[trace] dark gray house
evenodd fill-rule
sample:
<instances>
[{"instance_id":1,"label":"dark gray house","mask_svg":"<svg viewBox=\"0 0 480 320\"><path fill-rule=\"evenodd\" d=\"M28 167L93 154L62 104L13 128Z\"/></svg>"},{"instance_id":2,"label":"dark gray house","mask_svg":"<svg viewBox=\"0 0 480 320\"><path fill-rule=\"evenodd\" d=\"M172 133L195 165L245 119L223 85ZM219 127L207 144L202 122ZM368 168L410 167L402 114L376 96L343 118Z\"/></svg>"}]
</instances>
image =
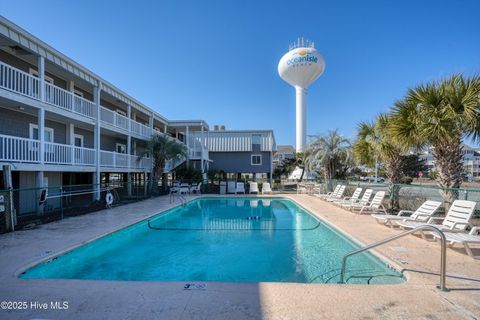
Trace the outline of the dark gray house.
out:
<instances>
[{"instance_id":1,"label":"dark gray house","mask_svg":"<svg viewBox=\"0 0 480 320\"><path fill-rule=\"evenodd\" d=\"M212 169L226 172L232 178L242 175L248 175L254 179L257 177L261 177L270 179L273 171L273 155L276 149L274 134L272 130L214 130L207 133L206 141L210 162L209 167Z\"/></svg>"}]
</instances>

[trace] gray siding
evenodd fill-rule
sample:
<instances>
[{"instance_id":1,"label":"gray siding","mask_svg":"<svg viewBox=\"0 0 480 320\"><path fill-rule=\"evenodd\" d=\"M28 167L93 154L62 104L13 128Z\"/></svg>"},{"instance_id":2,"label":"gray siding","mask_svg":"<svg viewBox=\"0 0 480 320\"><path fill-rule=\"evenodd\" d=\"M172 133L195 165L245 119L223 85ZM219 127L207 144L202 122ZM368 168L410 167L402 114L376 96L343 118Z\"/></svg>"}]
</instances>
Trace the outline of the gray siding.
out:
<instances>
[{"instance_id":1,"label":"gray siding","mask_svg":"<svg viewBox=\"0 0 480 320\"><path fill-rule=\"evenodd\" d=\"M8 135L26 138L29 138L29 123L37 123L37 118L31 115L7 109L0 108L0 134Z\"/></svg>"},{"instance_id":2,"label":"gray siding","mask_svg":"<svg viewBox=\"0 0 480 320\"><path fill-rule=\"evenodd\" d=\"M37 124L37 117L24 113L20 112L16 112L12 110L8 109L0 108L0 134L8 135L26 138L29 138L29 133L30 123ZM61 123L56 122L49 120L45 120L45 126L54 129L54 142L59 143L66 143L66 125Z\"/></svg>"},{"instance_id":3,"label":"gray siding","mask_svg":"<svg viewBox=\"0 0 480 320\"><path fill-rule=\"evenodd\" d=\"M210 152L209 154L210 158L213 162L210 164L210 168L216 170L222 170L228 173L266 173L270 172L271 165L271 161L270 152ZM262 154L262 165L251 165L251 155L255 154Z\"/></svg>"},{"instance_id":4,"label":"gray siding","mask_svg":"<svg viewBox=\"0 0 480 320\"><path fill-rule=\"evenodd\" d=\"M102 135L100 141L101 146L101 150L108 151L116 151L116 143L127 144L127 143L126 139L122 139L109 136Z\"/></svg>"},{"instance_id":5,"label":"gray siding","mask_svg":"<svg viewBox=\"0 0 480 320\"><path fill-rule=\"evenodd\" d=\"M8 53L0 49L0 61L1 61L10 65L27 73L29 73L31 68L37 71L37 67L20 59L15 56ZM54 75L47 70L45 70L45 75L53 79L54 85L55 85L64 89L68 89L66 87L67 82L63 79L59 78L59 77Z\"/></svg>"},{"instance_id":6,"label":"gray siding","mask_svg":"<svg viewBox=\"0 0 480 320\"><path fill-rule=\"evenodd\" d=\"M54 129L54 142L57 143L66 144L66 125L61 123L56 122L49 120L45 120L45 125L46 127Z\"/></svg>"},{"instance_id":7,"label":"gray siding","mask_svg":"<svg viewBox=\"0 0 480 320\"><path fill-rule=\"evenodd\" d=\"M84 139L84 147L89 148L94 148L94 132L79 128L75 128L74 133L76 134L83 135Z\"/></svg>"}]
</instances>

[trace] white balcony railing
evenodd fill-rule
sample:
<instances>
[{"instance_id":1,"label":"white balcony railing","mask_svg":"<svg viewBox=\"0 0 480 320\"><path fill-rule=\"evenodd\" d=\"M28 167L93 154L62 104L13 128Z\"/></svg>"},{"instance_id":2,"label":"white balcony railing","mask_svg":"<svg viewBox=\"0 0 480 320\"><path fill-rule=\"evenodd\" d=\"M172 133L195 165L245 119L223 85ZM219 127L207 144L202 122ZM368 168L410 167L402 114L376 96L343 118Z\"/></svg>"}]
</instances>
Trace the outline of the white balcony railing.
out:
<instances>
[{"instance_id":1,"label":"white balcony railing","mask_svg":"<svg viewBox=\"0 0 480 320\"><path fill-rule=\"evenodd\" d=\"M94 102L83 98L76 95L72 92L61 88L47 82L44 82L44 101L49 104L64 110L85 116L92 119L96 118L96 106ZM5 63L0 62L0 87L32 98L40 100L40 82L38 78L30 74L15 68ZM145 138L149 138L153 132L150 127L128 118L118 113L101 106L100 115L101 121L109 124L124 130L128 130L128 122L131 121L131 128L132 132Z\"/></svg>"},{"instance_id":2,"label":"white balcony railing","mask_svg":"<svg viewBox=\"0 0 480 320\"><path fill-rule=\"evenodd\" d=\"M0 87L37 99L39 98L39 79L27 73L12 67L0 61Z\"/></svg>"},{"instance_id":3,"label":"white balcony railing","mask_svg":"<svg viewBox=\"0 0 480 320\"><path fill-rule=\"evenodd\" d=\"M131 131L143 137L147 137L147 138L151 137L152 133L152 129L149 127L143 124L131 119Z\"/></svg>"},{"instance_id":4,"label":"white balcony railing","mask_svg":"<svg viewBox=\"0 0 480 320\"><path fill-rule=\"evenodd\" d=\"M44 163L55 164L73 164L72 158L72 154L73 146L69 145L55 143L45 142Z\"/></svg>"},{"instance_id":5,"label":"white balcony railing","mask_svg":"<svg viewBox=\"0 0 480 320\"><path fill-rule=\"evenodd\" d=\"M142 169L150 169L152 163L151 158L142 157L144 158L139 159L139 157L135 155L131 155L130 158L130 166L131 168Z\"/></svg>"},{"instance_id":6,"label":"white balcony railing","mask_svg":"<svg viewBox=\"0 0 480 320\"><path fill-rule=\"evenodd\" d=\"M102 106L101 105L100 114L100 120L111 125L124 130L128 130L128 118L118 113L106 108Z\"/></svg>"},{"instance_id":7,"label":"white balcony railing","mask_svg":"<svg viewBox=\"0 0 480 320\"><path fill-rule=\"evenodd\" d=\"M38 140L29 139L4 135L0 135L0 161L17 162L35 163L40 161L39 154L39 150L40 144Z\"/></svg>"},{"instance_id":8,"label":"white balcony railing","mask_svg":"<svg viewBox=\"0 0 480 320\"><path fill-rule=\"evenodd\" d=\"M67 165L95 166L96 162L95 159L96 151L95 149L79 147L64 144L44 142L44 164ZM0 161L5 162L36 163L40 163L40 142L37 140L4 135L0 135ZM135 169L151 169L151 158L144 158L138 161L138 156L124 154L102 150L100 155L101 159L101 166L117 168L129 168L129 158L130 160L130 168Z\"/></svg>"},{"instance_id":9,"label":"white balcony railing","mask_svg":"<svg viewBox=\"0 0 480 320\"><path fill-rule=\"evenodd\" d=\"M100 156L101 160L100 165L104 167L121 168L128 168L128 155L126 154L119 153L107 151L102 150Z\"/></svg>"},{"instance_id":10,"label":"white balcony railing","mask_svg":"<svg viewBox=\"0 0 480 320\"><path fill-rule=\"evenodd\" d=\"M95 165L96 161L95 160L95 149L84 148L80 147L74 147L74 156L73 160L75 165L84 165L91 166Z\"/></svg>"}]
</instances>

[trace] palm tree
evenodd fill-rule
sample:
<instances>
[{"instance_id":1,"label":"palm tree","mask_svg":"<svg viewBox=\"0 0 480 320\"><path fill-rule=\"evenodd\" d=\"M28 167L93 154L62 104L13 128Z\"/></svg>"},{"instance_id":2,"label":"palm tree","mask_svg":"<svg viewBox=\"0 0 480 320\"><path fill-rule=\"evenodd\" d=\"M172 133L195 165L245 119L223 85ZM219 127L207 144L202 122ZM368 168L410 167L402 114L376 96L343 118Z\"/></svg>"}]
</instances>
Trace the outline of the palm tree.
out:
<instances>
[{"instance_id":1,"label":"palm tree","mask_svg":"<svg viewBox=\"0 0 480 320\"><path fill-rule=\"evenodd\" d=\"M294 152L293 157L284 159L281 164L277 167L277 173L280 175L284 175L288 176L292 174L292 173L297 167L302 169L302 173L299 180L300 182L301 180L302 182L306 167L306 165L308 165L309 158L308 160L308 154L304 152Z\"/></svg>"},{"instance_id":2,"label":"palm tree","mask_svg":"<svg viewBox=\"0 0 480 320\"><path fill-rule=\"evenodd\" d=\"M181 159L187 155L187 147L174 139L164 135L154 134L143 146L143 150L137 159L140 160L145 157L150 156L153 162L153 181L157 181L160 176L162 177L162 189L166 191L166 174L163 172L167 161L176 161Z\"/></svg>"},{"instance_id":3,"label":"palm tree","mask_svg":"<svg viewBox=\"0 0 480 320\"><path fill-rule=\"evenodd\" d=\"M351 149L349 140L340 134L339 133L337 128L336 130L330 131L326 135L314 137L308 148L309 159L308 166L310 169L322 167L325 179L328 180L334 179L339 170L342 165L341 161L348 162L351 158Z\"/></svg>"},{"instance_id":4,"label":"palm tree","mask_svg":"<svg viewBox=\"0 0 480 320\"><path fill-rule=\"evenodd\" d=\"M462 159L462 140L469 136L478 142L480 131L480 78L476 76L468 78L458 74L441 81L418 86L409 90L405 99L396 103L392 111L392 132L395 139L406 146L422 148L432 147L437 177L437 183L442 189L442 194L445 201L448 205L457 198L456 191L447 188L457 188L461 186L462 178L461 174L463 170Z\"/></svg>"},{"instance_id":5,"label":"palm tree","mask_svg":"<svg viewBox=\"0 0 480 320\"><path fill-rule=\"evenodd\" d=\"M401 144L397 143L392 139L390 130L391 122L390 116L385 114L380 114L373 123L365 122L361 122L358 126L358 137L353 147L353 151L356 158L359 163L366 165L370 167L377 166L377 162L382 162L385 168L387 179L389 183L389 189L391 196L391 208L398 208L398 189L394 189L394 185L400 183L403 175L403 155L404 149Z\"/></svg>"}]
</instances>

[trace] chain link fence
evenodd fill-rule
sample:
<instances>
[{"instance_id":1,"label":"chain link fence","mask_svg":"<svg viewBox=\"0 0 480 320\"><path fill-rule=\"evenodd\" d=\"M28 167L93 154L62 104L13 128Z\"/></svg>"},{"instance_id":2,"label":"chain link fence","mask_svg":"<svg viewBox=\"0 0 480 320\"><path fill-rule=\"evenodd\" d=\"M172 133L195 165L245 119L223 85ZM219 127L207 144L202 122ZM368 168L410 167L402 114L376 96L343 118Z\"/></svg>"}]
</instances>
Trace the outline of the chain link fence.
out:
<instances>
[{"instance_id":1,"label":"chain link fence","mask_svg":"<svg viewBox=\"0 0 480 320\"><path fill-rule=\"evenodd\" d=\"M317 185L317 189L322 193L333 191L337 185L346 185L345 196L350 196L357 187L367 188L372 189L374 193L381 190L386 191L385 205L393 212L401 210L416 210L421 204L427 200L433 200L443 202L444 204L443 212L445 212L445 207L448 207L455 200L467 200L480 202L480 189L470 188L442 188L438 186L430 185L404 184L396 184L390 185L386 183L371 183L363 181L334 180L323 181ZM475 212L476 217L480 217L480 205ZM438 213L442 213L441 209Z\"/></svg>"}]
</instances>

